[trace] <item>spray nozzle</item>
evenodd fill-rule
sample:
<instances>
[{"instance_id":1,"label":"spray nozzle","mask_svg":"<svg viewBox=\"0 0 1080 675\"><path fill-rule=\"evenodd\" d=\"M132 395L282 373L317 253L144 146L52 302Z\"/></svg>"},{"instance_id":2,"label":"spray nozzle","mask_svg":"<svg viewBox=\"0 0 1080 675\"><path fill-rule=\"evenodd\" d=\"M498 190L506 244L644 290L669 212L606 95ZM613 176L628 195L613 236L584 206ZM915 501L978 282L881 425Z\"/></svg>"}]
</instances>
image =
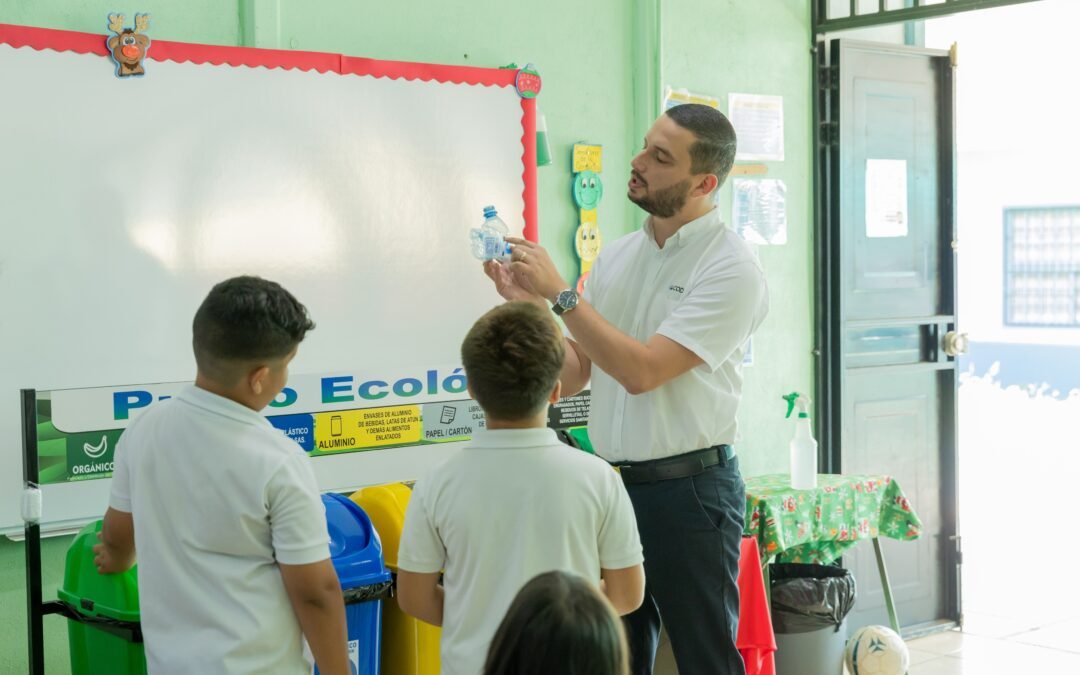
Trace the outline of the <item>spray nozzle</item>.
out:
<instances>
[{"instance_id":1,"label":"spray nozzle","mask_svg":"<svg viewBox=\"0 0 1080 675\"><path fill-rule=\"evenodd\" d=\"M782 397L788 404L787 410L785 418L789 418L797 405L799 410L798 418L808 418L808 405L809 401L808 397L797 392L794 392Z\"/></svg>"}]
</instances>

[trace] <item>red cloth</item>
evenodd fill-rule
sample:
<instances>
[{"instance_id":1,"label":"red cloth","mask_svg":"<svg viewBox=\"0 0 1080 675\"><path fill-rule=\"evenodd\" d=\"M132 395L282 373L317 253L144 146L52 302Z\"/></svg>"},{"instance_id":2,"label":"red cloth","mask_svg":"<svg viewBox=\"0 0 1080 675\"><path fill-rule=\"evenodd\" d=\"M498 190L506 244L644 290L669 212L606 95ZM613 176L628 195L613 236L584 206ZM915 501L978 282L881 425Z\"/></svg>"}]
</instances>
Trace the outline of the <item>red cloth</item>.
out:
<instances>
[{"instance_id":1,"label":"red cloth","mask_svg":"<svg viewBox=\"0 0 1080 675\"><path fill-rule=\"evenodd\" d=\"M736 645L744 660L747 675L775 675L774 653L776 646L762 572L761 563L756 539L752 537L744 537L741 541L738 581L740 597L740 614L737 634Z\"/></svg>"}]
</instances>

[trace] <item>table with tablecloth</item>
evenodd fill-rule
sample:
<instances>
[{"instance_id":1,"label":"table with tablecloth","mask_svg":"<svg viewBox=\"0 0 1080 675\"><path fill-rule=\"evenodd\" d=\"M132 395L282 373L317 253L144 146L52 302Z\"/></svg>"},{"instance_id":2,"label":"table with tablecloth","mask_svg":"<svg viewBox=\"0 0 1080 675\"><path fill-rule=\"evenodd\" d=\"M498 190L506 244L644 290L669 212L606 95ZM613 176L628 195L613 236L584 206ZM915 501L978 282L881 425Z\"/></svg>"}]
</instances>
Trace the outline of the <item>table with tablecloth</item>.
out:
<instances>
[{"instance_id":1,"label":"table with tablecloth","mask_svg":"<svg viewBox=\"0 0 1080 675\"><path fill-rule=\"evenodd\" d=\"M791 488L788 474L770 474L746 478L746 519L745 534L757 538L763 566L771 562L790 562L828 564L836 560L848 549L863 540L873 540L887 608L894 630L900 631L885 566L878 541L879 535L899 540L914 540L922 534L922 523L897 482L887 475L818 474L816 489L798 490Z\"/></svg>"}]
</instances>

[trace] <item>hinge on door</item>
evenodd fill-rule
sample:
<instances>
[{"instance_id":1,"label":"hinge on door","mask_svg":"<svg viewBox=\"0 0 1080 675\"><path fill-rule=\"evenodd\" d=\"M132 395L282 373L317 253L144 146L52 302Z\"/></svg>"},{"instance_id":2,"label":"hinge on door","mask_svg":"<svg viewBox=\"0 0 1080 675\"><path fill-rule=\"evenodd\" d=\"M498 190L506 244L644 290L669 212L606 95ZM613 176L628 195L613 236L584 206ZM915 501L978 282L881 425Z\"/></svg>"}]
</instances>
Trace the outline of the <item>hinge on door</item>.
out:
<instances>
[{"instance_id":1,"label":"hinge on door","mask_svg":"<svg viewBox=\"0 0 1080 675\"><path fill-rule=\"evenodd\" d=\"M954 542L955 550L955 561L958 566L963 564L962 539L961 535L953 535L948 538Z\"/></svg>"},{"instance_id":2,"label":"hinge on door","mask_svg":"<svg viewBox=\"0 0 1080 675\"><path fill-rule=\"evenodd\" d=\"M837 122L821 122L819 128L819 142L821 146L834 146L838 144L839 140L839 127Z\"/></svg>"},{"instance_id":3,"label":"hinge on door","mask_svg":"<svg viewBox=\"0 0 1080 675\"><path fill-rule=\"evenodd\" d=\"M818 70L819 77L818 84L820 89L831 90L837 88L839 78L837 65L821 65Z\"/></svg>"}]
</instances>

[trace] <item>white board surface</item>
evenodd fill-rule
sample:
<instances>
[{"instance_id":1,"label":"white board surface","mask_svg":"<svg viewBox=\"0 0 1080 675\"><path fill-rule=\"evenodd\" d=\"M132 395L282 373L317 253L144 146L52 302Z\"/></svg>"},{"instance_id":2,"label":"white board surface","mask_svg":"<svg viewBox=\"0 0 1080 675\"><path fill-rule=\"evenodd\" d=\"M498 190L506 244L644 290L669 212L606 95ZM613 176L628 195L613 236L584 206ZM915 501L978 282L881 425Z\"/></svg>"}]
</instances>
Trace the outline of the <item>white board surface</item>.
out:
<instances>
[{"instance_id":1,"label":"white board surface","mask_svg":"<svg viewBox=\"0 0 1080 675\"><path fill-rule=\"evenodd\" d=\"M475 318L500 301L467 248L466 231L482 220L481 207L493 203L514 232L523 230L522 106L513 87L482 86L239 66L149 61L145 78L119 80L105 56L0 45L0 91L4 92L4 121L0 130L0 323L5 355L0 373L0 533L21 529L19 502L22 484L19 388L54 389L193 380L190 326L194 311L213 284L235 274L256 274L280 282L307 305L316 323L291 367L293 373L393 370L459 363L459 342ZM445 445L362 452L311 460L323 489L336 489L414 478L454 447ZM108 479L45 487L43 527L69 526L101 515L107 505Z\"/></svg>"}]
</instances>

